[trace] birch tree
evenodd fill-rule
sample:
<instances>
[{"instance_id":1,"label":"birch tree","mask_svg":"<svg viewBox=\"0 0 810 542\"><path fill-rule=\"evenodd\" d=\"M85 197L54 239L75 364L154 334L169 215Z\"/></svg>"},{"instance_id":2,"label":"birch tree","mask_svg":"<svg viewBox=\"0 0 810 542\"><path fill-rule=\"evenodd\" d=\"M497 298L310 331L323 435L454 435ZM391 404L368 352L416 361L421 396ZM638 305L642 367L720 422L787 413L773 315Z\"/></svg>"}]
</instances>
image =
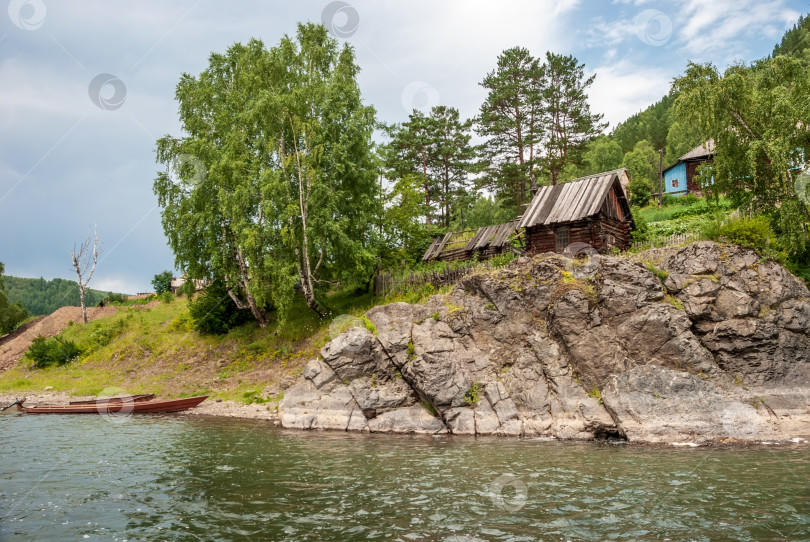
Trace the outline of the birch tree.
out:
<instances>
[{"instance_id":1,"label":"birch tree","mask_svg":"<svg viewBox=\"0 0 810 542\"><path fill-rule=\"evenodd\" d=\"M778 56L748 65L736 64L729 67L721 74L713 64L689 64L685 74L675 80L673 86L678 95L674 106L679 120L697 128L702 140L714 139L716 145L711 165L701 168L701 184L708 192L727 195L733 205L751 213L768 215L780 238L781 245L792 255L810 259L810 192L806 175L810 167L810 62L802 57Z\"/></svg>"},{"instance_id":2,"label":"birch tree","mask_svg":"<svg viewBox=\"0 0 810 542\"><path fill-rule=\"evenodd\" d=\"M269 51L260 40L234 45L224 54L211 54L208 68L198 76L183 75L176 91L185 138L166 136L157 142L157 160L167 168L158 174L154 187L162 213L163 226L178 265L192 279L221 279L238 307L250 310L261 327L268 323L268 311L276 309L282 319L291 306L295 285L300 285L308 306L322 316L328 312L319 294L335 282L365 279L373 272L375 253L374 224L377 167L371 139L375 111L361 101L353 49L347 44L340 48L322 25L300 24L295 38L285 36ZM172 164L182 163L173 176Z\"/></svg>"},{"instance_id":3,"label":"birch tree","mask_svg":"<svg viewBox=\"0 0 810 542\"><path fill-rule=\"evenodd\" d=\"M87 324L87 311L85 301L85 294L87 287L91 280L98 261L98 257L102 251L97 232L97 228L94 224L93 230L92 245L91 244L91 237L89 231L84 242L77 249L76 244L70 252L73 266L77 274L77 279L82 316L83 323Z\"/></svg>"}]
</instances>

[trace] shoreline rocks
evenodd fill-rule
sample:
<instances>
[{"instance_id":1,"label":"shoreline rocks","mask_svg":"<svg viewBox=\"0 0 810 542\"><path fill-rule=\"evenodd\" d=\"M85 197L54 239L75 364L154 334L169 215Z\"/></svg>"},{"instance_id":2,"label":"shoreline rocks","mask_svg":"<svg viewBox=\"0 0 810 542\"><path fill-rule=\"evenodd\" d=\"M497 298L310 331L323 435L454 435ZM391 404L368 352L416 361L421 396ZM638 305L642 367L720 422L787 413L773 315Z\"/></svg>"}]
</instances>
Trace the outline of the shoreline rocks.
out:
<instances>
[{"instance_id":1,"label":"shoreline rocks","mask_svg":"<svg viewBox=\"0 0 810 542\"><path fill-rule=\"evenodd\" d=\"M520 258L502 270L465 276L448 295L434 296L424 305L397 303L373 308L365 315L374 326L350 328L321 349L321 359L309 361L299 381L287 390L278 410L283 428L404 433L546 437L565 439L617 438L640 443L707 443L788 440L810 434L810 293L805 285L776 262L762 262L752 250L701 241L663 256L658 264L602 255L583 262L554 254Z\"/></svg>"}]
</instances>

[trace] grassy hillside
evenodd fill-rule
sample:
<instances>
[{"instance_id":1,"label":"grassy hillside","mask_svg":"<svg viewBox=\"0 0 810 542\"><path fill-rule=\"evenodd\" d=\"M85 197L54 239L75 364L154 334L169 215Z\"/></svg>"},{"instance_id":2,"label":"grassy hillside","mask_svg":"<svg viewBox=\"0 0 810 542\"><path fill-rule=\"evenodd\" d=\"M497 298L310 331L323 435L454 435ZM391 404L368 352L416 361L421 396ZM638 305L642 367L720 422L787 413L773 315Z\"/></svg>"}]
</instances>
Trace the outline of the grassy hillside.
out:
<instances>
[{"instance_id":1,"label":"grassy hillside","mask_svg":"<svg viewBox=\"0 0 810 542\"><path fill-rule=\"evenodd\" d=\"M48 281L42 278L37 279L3 276L2 278L6 286L10 302L20 302L28 311L29 315L34 316L48 314L63 306L76 306L80 304L78 287L77 282L58 278ZM94 306L107 296L107 292L90 289L86 293L85 301L88 306Z\"/></svg>"},{"instance_id":2,"label":"grassy hillside","mask_svg":"<svg viewBox=\"0 0 810 542\"><path fill-rule=\"evenodd\" d=\"M121 306L115 316L99 319L84 325L71 325L59 337L75 342L84 352L79 358L65 365L39 369L28 358L23 358L18 366L0 374L0 392L22 393L48 387L75 395L97 395L106 389L117 388L130 393L154 392L163 397L177 397L204 394L217 398L238 400L247 403L279 400L285 377L290 382L332 337L349 325L365 325L358 318L375 303L371 294L356 295L352 290L330 294L327 299L335 312L332 318L320 321L301 298L297 299L287 321L282 324L274 320L263 329L251 322L220 336L202 335L193 330L186 298L172 298L170 302L154 301L146 305ZM429 287L422 291L376 301L381 302L405 301L418 303L436 291Z\"/></svg>"}]
</instances>

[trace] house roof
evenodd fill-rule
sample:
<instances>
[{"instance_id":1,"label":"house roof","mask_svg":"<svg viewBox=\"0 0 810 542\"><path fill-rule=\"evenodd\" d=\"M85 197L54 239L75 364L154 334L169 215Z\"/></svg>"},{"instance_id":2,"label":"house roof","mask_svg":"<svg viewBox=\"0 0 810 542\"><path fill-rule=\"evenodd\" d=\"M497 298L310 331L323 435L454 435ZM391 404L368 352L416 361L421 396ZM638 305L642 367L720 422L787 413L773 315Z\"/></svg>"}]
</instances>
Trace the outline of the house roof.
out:
<instances>
[{"instance_id":1,"label":"house roof","mask_svg":"<svg viewBox=\"0 0 810 542\"><path fill-rule=\"evenodd\" d=\"M517 229L517 219L507 223L481 227L476 230L468 230L456 232L451 232L436 237L421 259L427 261L439 258L444 252L461 251L465 252L469 251L482 250L489 248L501 248L508 244L511 236Z\"/></svg>"},{"instance_id":2,"label":"house roof","mask_svg":"<svg viewBox=\"0 0 810 542\"><path fill-rule=\"evenodd\" d=\"M511 235L515 232L518 221L514 220L507 223L478 228L475 236L471 239L465 247L466 250L481 250L490 247L499 248L507 245Z\"/></svg>"},{"instance_id":3,"label":"house roof","mask_svg":"<svg viewBox=\"0 0 810 542\"><path fill-rule=\"evenodd\" d=\"M682 156L674 163L664 169L664 172L666 172L682 163L697 160L705 160L710 158L713 154L715 150L715 143L713 139L709 139L706 143L699 145Z\"/></svg>"},{"instance_id":4,"label":"house roof","mask_svg":"<svg viewBox=\"0 0 810 542\"><path fill-rule=\"evenodd\" d=\"M706 143L699 145L679 158L678 162L692 160L702 158L708 158L714 153L715 147L715 143L713 139L709 139Z\"/></svg>"},{"instance_id":5,"label":"house roof","mask_svg":"<svg viewBox=\"0 0 810 542\"><path fill-rule=\"evenodd\" d=\"M624 170L620 169L600 173L574 180L570 182L553 186L545 186L540 188L518 224L520 228L576 221L597 214L614 183L620 183L620 175Z\"/></svg>"}]
</instances>

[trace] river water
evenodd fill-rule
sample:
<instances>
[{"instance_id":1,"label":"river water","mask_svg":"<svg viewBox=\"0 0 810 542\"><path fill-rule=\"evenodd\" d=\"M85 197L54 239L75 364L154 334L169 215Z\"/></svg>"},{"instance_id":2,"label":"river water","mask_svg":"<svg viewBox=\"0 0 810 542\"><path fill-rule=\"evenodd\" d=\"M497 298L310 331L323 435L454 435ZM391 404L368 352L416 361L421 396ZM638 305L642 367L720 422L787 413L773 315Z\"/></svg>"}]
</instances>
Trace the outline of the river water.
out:
<instances>
[{"instance_id":1,"label":"river water","mask_svg":"<svg viewBox=\"0 0 810 542\"><path fill-rule=\"evenodd\" d=\"M192 416L32 416L0 415L0 537L1 541L138 540L739 540L810 540L810 447L800 445L726 449L645 448L626 445L517 440L385 436L286 431L262 422Z\"/></svg>"}]
</instances>

